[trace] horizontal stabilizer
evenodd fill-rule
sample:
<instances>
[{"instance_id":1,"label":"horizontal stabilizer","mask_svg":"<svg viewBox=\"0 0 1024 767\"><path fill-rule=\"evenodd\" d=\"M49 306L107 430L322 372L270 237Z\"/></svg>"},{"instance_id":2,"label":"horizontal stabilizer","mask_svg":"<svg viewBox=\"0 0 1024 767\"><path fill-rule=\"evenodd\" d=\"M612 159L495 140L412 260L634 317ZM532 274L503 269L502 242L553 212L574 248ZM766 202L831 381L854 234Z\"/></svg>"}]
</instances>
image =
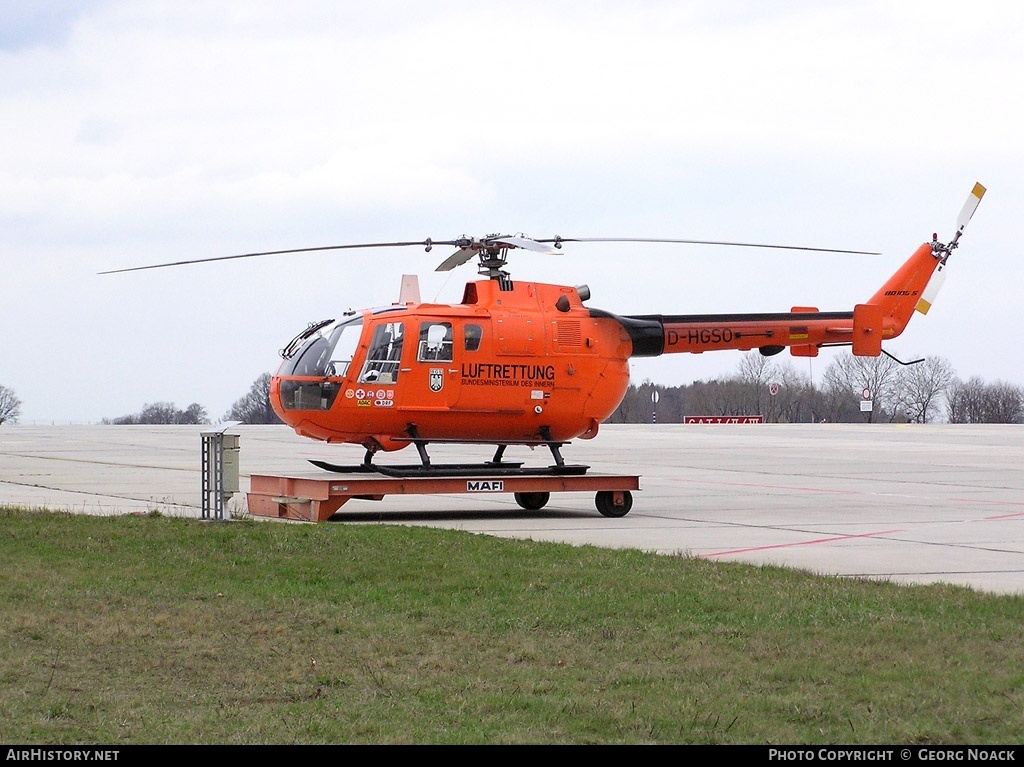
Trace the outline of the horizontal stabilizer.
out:
<instances>
[{"instance_id":1,"label":"horizontal stabilizer","mask_svg":"<svg viewBox=\"0 0 1024 767\"><path fill-rule=\"evenodd\" d=\"M884 325L883 322L883 307L876 304L859 304L854 307L853 326L852 351L854 355L878 357L881 353Z\"/></svg>"}]
</instances>

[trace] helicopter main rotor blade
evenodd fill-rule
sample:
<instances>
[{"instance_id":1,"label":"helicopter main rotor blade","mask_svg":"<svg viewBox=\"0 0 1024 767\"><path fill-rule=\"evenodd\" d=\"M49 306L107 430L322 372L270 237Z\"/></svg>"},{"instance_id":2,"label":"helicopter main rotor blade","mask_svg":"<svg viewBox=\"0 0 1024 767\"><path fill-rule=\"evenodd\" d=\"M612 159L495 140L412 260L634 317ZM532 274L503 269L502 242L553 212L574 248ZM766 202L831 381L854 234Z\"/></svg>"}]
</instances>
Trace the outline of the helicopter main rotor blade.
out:
<instances>
[{"instance_id":1,"label":"helicopter main rotor blade","mask_svg":"<svg viewBox=\"0 0 1024 767\"><path fill-rule=\"evenodd\" d=\"M457 267L462 265L471 260L478 250L468 246L461 248L446 259L441 264L436 267L435 271L442 272L450 271Z\"/></svg>"},{"instance_id":2,"label":"helicopter main rotor blade","mask_svg":"<svg viewBox=\"0 0 1024 767\"><path fill-rule=\"evenodd\" d=\"M455 245L457 241L434 241L429 238L423 241L349 244L269 251L179 261L103 271L98 274L110 274L195 264L276 255L334 250L386 247L423 246L428 252L434 244L444 244Z\"/></svg>"},{"instance_id":3,"label":"helicopter main rotor blade","mask_svg":"<svg viewBox=\"0 0 1024 767\"><path fill-rule=\"evenodd\" d=\"M621 242L685 244L741 247L790 250L865 255L882 255L879 252L828 248L821 248L802 246L767 244L722 241L695 240L689 239L628 238L577 238L558 237L551 239L538 240L538 242L549 242L557 244L564 242L608 242L612 243Z\"/></svg>"},{"instance_id":4,"label":"helicopter main rotor blade","mask_svg":"<svg viewBox=\"0 0 1024 767\"><path fill-rule=\"evenodd\" d=\"M449 240L435 240L362 243L265 251L169 262L101 271L102 275L267 256L335 250L393 247L422 246L429 252L434 245L448 245L460 248L440 264L435 271L449 271L469 261L482 250L496 247L521 248L545 254L555 254L563 242L655 243L726 246L870 255L881 255L876 252L798 246L684 239L635 238L567 238L559 236L547 239L534 239L516 235L493 235L479 239L466 237ZM960 215L960 231L972 215L985 189L978 185ZM554 244L554 249L547 245Z\"/></svg>"},{"instance_id":5,"label":"helicopter main rotor blade","mask_svg":"<svg viewBox=\"0 0 1024 767\"><path fill-rule=\"evenodd\" d=\"M556 254L558 251L533 239L517 235L490 235L479 239L464 237L460 240L453 242L461 248L443 261L435 270L439 272L449 271L467 262L481 251L496 251L502 248L521 248L545 254Z\"/></svg>"},{"instance_id":6,"label":"helicopter main rotor blade","mask_svg":"<svg viewBox=\"0 0 1024 767\"><path fill-rule=\"evenodd\" d=\"M545 245L540 241L520 236L503 236L488 238L488 242L493 242L516 248L521 248L548 255L555 255L559 251Z\"/></svg>"}]
</instances>

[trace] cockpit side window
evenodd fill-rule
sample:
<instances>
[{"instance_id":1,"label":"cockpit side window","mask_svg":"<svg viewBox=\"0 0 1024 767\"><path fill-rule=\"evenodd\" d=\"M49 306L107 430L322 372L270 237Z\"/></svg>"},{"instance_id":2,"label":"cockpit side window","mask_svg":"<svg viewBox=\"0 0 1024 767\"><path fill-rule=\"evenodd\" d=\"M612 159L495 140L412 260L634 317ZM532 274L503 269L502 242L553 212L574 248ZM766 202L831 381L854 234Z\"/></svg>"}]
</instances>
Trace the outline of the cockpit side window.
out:
<instances>
[{"instance_id":1,"label":"cockpit side window","mask_svg":"<svg viewBox=\"0 0 1024 767\"><path fill-rule=\"evenodd\" d=\"M327 376L337 376L342 377L346 376L358 345L362 329L362 321L338 325L330 335L329 344L332 350L326 372Z\"/></svg>"},{"instance_id":2,"label":"cockpit side window","mask_svg":"<svg viewBox=\"0 0 1024 767\"><path fill-rule=\"evenodd\" d=\"M420 333L417 358L420 361L453 361L453 336L451 322L423 322L420 329Z\"/></svg>"},{"instance_id":3,"label":"cockpit side window","mask_svg":"<svg viewBox=\"0 0 1024 767\"><path fill-rule=\"evenodd\" d=\"M472 351L476 351L479 349L483 334L483 330L480 325L472 323L466 323L464 330L464 347L467 352Z\"/></svg>"},{"instance_id":4,"label":"cockpit side window","mask_svg":"<svg viewBox=\"0 0 1024 767\"><path fill-rule=\"evenodd\" d=\"M393 383L397 381L404 337L404 322L387 322L376 326L362 371L359 378L359 382Z\"/></svg>"}]
</instances>

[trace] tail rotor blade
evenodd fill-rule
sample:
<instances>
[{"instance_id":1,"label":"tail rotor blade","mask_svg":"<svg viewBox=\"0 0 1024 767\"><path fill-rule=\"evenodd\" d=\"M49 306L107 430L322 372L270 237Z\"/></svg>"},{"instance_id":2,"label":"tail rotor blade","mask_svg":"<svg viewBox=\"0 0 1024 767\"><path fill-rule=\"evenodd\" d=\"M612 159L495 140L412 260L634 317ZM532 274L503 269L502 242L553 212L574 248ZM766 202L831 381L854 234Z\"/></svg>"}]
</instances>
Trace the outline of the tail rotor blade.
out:
<instances>
[{"instance_id":1,"label":"tail rotor blade","mask_svg":"<svg viewBox=\"0 0 1024 767\"><path fill-rule=\"evenodd\" d=\"M957 230L948 245L943 245L937 240L937 235L933 236L932 248L934 252L948 258L952 251L958 247L958 241L968 223L972 217L986 191L985 187L979 183L976 183L968 197L957 219Z\"/></svg>"},{"instance_id":2,"label":"tail rotor blade","mask_svg":"<svg viewBox=\"0 0 1024 767\"><path fill-rule=\"evenodd\" d=\"M986 191L985 187L981 184L976 182L957 218L957 229L951 242L947 245L943 245L937 241L937 235L933 236L932 248L935 255L942 259L936 269L921 295L915 309L922 314L927 314L946 279L949 256L958 245L958 241L968 223L971 219Z\"/></svg>"},{"instance_id":3,"label":"tail rotor blade","mask_svg":"<svg viewBox=\"0 0 1024 767\"><path fill-rule=\"evenodd\" d=\"M979 183L976 183L965 203L957 219L957 234L962 233L965 227L972 217L986 191L985 187Z\"/></svg>"},{"instance_id":4,"label":"tail rotor blade","mask_svg":"<svg viewBox=\"0 0 1024 767\"><path fill-rule=\"evenodd\" d=\"M945 263L940 263L927 284L919 299L915 309L922 314L927 314L934 302L946 278L948 265Z\"/></svg>"}]
</instances>

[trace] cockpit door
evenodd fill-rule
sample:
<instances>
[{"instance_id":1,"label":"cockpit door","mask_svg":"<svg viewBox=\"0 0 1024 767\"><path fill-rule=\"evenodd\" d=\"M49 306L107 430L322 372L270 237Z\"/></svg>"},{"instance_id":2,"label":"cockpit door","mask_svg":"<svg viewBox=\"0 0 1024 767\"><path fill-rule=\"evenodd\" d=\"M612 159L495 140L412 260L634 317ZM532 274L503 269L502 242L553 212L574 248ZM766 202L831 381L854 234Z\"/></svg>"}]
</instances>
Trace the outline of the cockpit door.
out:
<instances>
[{"instance_id":1,"label":"cockpit door","mask_svg":"<svg viewBox=\"0 0 1024 767\"><path fill-rule=\"evenodd\" d=\"M403 367L403 359L405 355L407 324L401 319L375 317L369 331L369 342L361 359L353 360L359 367L359 372L346 389L346 398L355 399L357 407L392 409L401 399L400 393L405 383L402 379L407 373Z\"/></svg>"},{"instance_id":2,"label":"cockpit door","mask_svg":"<svg viewBox=\"0 0 1024 767\"><path fill-rule=\"evenodd\" d=\"M428 318L421 321L417 333L415 354L409 375L409 385L403 389L409 395L404 404L425 409L449 409L457 402L460 386L458 360L460 353L454 337L461 327L450 319L434 319Z\"/></svg>"}]
</instances>

